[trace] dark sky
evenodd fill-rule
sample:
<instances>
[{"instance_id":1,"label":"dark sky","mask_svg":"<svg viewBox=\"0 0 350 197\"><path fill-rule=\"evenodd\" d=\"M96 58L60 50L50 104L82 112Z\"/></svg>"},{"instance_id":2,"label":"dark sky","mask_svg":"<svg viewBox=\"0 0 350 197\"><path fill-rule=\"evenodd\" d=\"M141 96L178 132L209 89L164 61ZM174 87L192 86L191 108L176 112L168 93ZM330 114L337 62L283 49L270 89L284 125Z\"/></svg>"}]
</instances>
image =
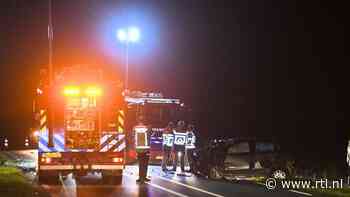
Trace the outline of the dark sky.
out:
<instances>
[{"instance_id":1,"label":"dark sky","mask_svg":"<svg viewBox=\"0 0 350 197\"><path fill-rule=\"evenodd\" d=\"M56 0L53 4L54 39L54 65L58 67L74 64L101 65L121 77L123 70L122 46L115 39L114 34L117 28L127 24L140 26L142 33L142 42L134 45L130 48L131 87L164 91L168 95L177 95L193 107L197 124L204 138L219 136L257 136L275 138L292 149L320 155L323 150L343 156L344 143L350 132L345 118L349 110L348 83L348 75L345 68L349 65L349 54L345 52L349 14L340 1L332 3L319 1L264 1L260 0L216 1L100 1ZM32 91L37 81L39 69L47 64L47 0L9 0L1 2L0 15L0 62L1 106L0 121L1 135L14 135L26 133L30 125L30 116Z\"/></svg>"}]
</instances>

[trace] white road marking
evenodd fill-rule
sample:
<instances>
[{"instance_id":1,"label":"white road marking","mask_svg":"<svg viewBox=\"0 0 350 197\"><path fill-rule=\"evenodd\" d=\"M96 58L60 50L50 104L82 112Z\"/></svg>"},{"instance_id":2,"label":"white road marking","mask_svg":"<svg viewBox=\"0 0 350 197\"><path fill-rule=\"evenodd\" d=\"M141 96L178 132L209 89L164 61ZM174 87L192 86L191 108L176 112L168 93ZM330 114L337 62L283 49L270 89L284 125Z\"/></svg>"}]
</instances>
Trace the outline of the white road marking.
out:
<instances>
[{"instance_id":1,"label":"white road marking","mask_svg":"<svg viewBox=\"0 0 350 197\"><path fill-rule=\"evenodd\" d=\"M168 189L156 184L147 182L145 183L147 184L158 189L163 190L177 196L182 197L190 197L181 193L179 193L175 191Z\"/></svg>"},{"instance_id":2,"label":"white road marking","mask_svg":"<svg viewBox=\"0 0 350 197\"><path fill-rule=\"evenodd\" d=\"M169 179L159 176L157 177L163 180L167 181L183 186L191 189L194 190L204 193L206 193L206 194L218 197L225 197L222 195L218 194L211 192L210 192L206 190L202 189L189 185L173 180Z\"/></svg>"},{"instance_id":3,"label":"white road marking","mask_svg":"<svg viewBox=\"0 0 350 197\"><path fill-rule=\"evenodd\" d=\"M258 182L256 182L256 184L261 185L266 187L266 184Z\"/></svg>"},{"instance_id":4,"label":"white road marking","mask_svg":"<svg viewBox=\"0 0 350 197\"><path fill-rule=\"evenodd\" d=\"M158 189L162 190L177 196L182 197L190 197L186 195L175 191L173 190L168 189L157 184L148 182L144 182L147 184ZM136 176L124 173L123 174L123 175L128 177L135 178L136 178Z\"/></svg>"},{"instance_id":5,"label":"white road marking","mask_svg":"<svg viewBox=\"0 0 350 197\"><path fill-rule=\"evenodd\" d=\"M305 195L308 196L312 196L312 194L308 193L295 190L287 190L294 193Z\"/></svg>"}]
</instances>

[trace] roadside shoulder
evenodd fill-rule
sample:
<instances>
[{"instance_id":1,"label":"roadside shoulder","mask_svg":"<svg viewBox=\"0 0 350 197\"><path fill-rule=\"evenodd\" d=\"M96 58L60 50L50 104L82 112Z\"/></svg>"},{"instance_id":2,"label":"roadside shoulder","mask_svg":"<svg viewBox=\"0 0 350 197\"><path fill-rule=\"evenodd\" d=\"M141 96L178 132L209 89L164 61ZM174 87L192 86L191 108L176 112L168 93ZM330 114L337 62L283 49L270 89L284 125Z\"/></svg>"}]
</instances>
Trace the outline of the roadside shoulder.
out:
<instances>
[{"instance_id":1,"label":"roadside shoulder","mask_svg":"<svg viewBox=\"0 0 350 197\"><path fill-rule=\"evenodd\" d=\"M0 166L0 196L14 197L18 196L29 197L35 196L42 197L49 197L50 195L39 187L32 184L29 181L23 174L20 170L14 167Z\"/></svg>"}]
</instances>

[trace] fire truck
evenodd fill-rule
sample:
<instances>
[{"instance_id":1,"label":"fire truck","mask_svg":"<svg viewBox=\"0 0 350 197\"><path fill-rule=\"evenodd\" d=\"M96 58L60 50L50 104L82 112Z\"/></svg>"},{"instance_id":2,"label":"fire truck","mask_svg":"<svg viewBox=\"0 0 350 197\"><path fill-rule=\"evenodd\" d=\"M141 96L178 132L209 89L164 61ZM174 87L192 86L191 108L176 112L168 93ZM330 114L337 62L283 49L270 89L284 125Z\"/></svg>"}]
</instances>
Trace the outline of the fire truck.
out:
<instances>
[{"instance_id":1,"label":"fire truck","mask_svg":"<svg viewBox=\"0 0 350 197\"><path fill-rule=\"evenodd\" d=\"M151 131L150 143L151 149L151 162L158 163L163 159L161 154L162 144L162 133L169 122L187 119L188 110L180 100L175 98L166 98L160 93L149 93L138 91L124 91L121 83L115 80L108 79L100 69L89 69L79 66L65 67L55 75L53 82L49 85L45 72L42 74L33 105L38 137L38 177L40 182L59 178L58 176L73 173L75 177L83 176L90 172L98 172L102 174L103 181L109 183L121 183L123 170L126 162L132 163L136 161L136 154L134 142L133 128L137 123L137 117L141 115L145 118L145 123Z\"/></svg>"},{"instance_id":2,"label":"fire truck","mask_svg":"<svg viewBox=\"0 0 350 197\"><path fill-rule=\"evenodd\" d=\"M49 85L45 74L42 75L39 86L36 90L36 96L33 105L38 135L38 177L39 181L45 181L54 179L61 175L65 175L72 173L77 177L83 176L90 172L101 172L104 182L113 183L121 183L122 179L122 173L125 163L125 151L126 143L123 119L124 115L124 100L122 96L122 87L117 81L109 80L104 77L103 72L97 69L89 69L78 66L74 66L65 68L55 74L53 82Z\"/></svg>"},{"instance_id":3,"label":"fire truck","mask_svg":"<svg viewBox=\"0 0 350 197\"><path fill-rule=\"evenodd\" d=\"M150 163L157 164L161 163L162 157L162 145L163 141L162 136L164 130L170 121L176 124L177 121L180 120L191 121L190 109L182 103L180 99L176 98L172 98L166 97L161 93L149 92L133 91L129 91L124 93L124 97L126 108L126 122L125 127L129 135L127 135L127 140L128 144L127 149L127 161L133 163L136 159L136 155L134 143L134 139L132 130L136 123L137 117L141 116L144 117L144 121L147 126L151 131L150 142Z\"/></svg>"}]
</instances>

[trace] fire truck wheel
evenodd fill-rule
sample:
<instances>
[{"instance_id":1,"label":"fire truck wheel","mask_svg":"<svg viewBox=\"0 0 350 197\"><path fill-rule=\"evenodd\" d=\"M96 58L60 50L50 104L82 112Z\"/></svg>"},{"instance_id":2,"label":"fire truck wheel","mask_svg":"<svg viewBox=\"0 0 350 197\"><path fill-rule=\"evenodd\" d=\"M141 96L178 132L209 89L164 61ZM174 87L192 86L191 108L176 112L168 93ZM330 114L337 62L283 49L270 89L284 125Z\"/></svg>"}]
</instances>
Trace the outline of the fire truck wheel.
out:
<instances>
[{"instance_id":1,"label":"fire truck wheel","mask_svg":"<svg viewBox=\"0 0 350 197\"><path fill-rule=\"evenodd\" d=\"M39 172L37 176L38 180L38 183L41 184L58 184L59 180L58 173L57 175L55 174L50 174L43 172Z\"/></svg>"},{"instance_id":2,"label":"fire truck wheel","mask_svg":"<svg viewBox=\"0 0 350 197\"><path fill-rule=\"evenodd\" d=\"M118 185L122 183L122 175L110 173L102 173L102 177L103 183L107 184Z\"/></svg>"},{"instance_id":3,"label":"fire truck wheel","mask_svg":"<svg viewBox=\"0 0 350 197\"><path fill-rule=\"evenodd\" d=\"M123 184L122 183L122 176L120 175L118 176L112 176L112 184L117 185Z\"/></svg>"},{"instance_id":4,"label":"fire truck wheel","mask_svg":"<svg viewBox=\"0 0 350 197\"><path fill-rule=\"evenodd\" d=\"M42 174L38 174L37 177L39 185L40 184L42 184L48 182L48 177Z\"/></svg>"},{"instance_id":5,"label":"fire truck wheel","mask_svg":"<svg viewBox=\"0 0 350 197\"><path fill-rule=\"evenodd\" d=\"M122 183L122 176L114 176L110 175L107 175L103 176L103 183L106 184L114 185L118 185Z\"/></svg>"}]
</instances>

